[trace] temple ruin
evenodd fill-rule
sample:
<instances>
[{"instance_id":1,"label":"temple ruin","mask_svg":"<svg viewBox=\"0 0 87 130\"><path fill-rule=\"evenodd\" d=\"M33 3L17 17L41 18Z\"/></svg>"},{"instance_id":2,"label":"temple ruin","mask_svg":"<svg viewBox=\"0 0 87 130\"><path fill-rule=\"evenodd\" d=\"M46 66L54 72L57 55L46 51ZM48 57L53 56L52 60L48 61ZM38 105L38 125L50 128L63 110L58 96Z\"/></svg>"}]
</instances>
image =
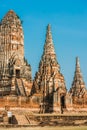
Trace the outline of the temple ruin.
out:
<instances>
[{"instance_id":1,"label":"temple ruin","mask_svg":"<svg viewBox=\"0 0 87 130\"><path fill-rule=\"evenodd\" d=\"M1 97L9 95L12 97L10 98L20 96L25 97L29 95L32 84L31 70L31 66L27 63L27 61L24 56L24 36L21 21L19 17L15 13L13 10L10 10L4 17L1 21L0 26L0 95Z\"/></svg>"},{"instance_id":2,"label":"temple ruin","mask_svg":"<svg viewBox=\"0 0 87 130\"><path fill-rule=\"evenodd\" d=\"M0 24L0 107L4 107L7 105L11 107L29 108L32 111L40 113L59 112L61 113L75 110L80 111L84 109L82 108L87 108L87 92L85 84L81 73L79 60L77 56L76 61L76 66L74 78L69 92L67 89L65 81L63 74L61 74L60 70L60 66L57 60L53 42L51 30L51 25L50 27L49 23L46 29L46 38L45 42L42 56L40 61L38 70L35 75L34 80L32 80L31 67L28 63L24 55L24 36L22 26L22 22L17 14L12 10L10 10L4 17L1 21Z\"/></svg>"},{"instance_id":3,"label":"temple ruin","mask_svg":"<svg viewBox=\"0 0 87 130\"><path fill-rule=\"evenodd\" d=\"M86 88L82 75L80 67L79 59L80 58L76 57L76 65L75 72L73 80L72 85L70 89L70 94L71 92L73 102L73 106L85 107L87 104L87 100L86 102L87 98L87 92Z\"/></svg>"},{"instance_id":4,"label":"temple ruin","mask_svg":"<svg viewBox=\"0 0 87 130\"><path fill-rule=\"evenodd\" d=\"M32 90L35 94L35 100L37 97L39 101L42 106L41 107L44 105L44 110L40 110L43 111L54 111L54 109L58 109L58 108L60 105L60 100L65 100L63 101L62 102L62 106L65 107L65 102L66 88L65 81L63 76L60 72L60 67L57 61L55 52L52 38L51 29L50 25L47 26L46 38L45 42L43 56L42 54L41 60L39 65L39 69L35 76L33 84L33 90Z\"/></svg>"}]
</instances>

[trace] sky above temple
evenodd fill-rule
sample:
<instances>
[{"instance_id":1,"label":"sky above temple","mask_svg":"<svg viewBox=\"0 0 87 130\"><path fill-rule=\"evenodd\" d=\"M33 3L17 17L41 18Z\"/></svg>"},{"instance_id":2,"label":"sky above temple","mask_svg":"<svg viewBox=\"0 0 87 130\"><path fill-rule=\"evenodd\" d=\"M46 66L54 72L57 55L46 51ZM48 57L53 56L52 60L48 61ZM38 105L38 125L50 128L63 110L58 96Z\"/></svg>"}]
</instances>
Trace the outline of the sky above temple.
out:
<instances>
[{"instance_id":1,"label":"sky above temple","mask_svg":"<svg viewBox=\"0 0 87 130\"><path fill-rule=\"evenodd\" d=\"M61 73L64 75L66 82L67 89L70 89L74 74L75 68L75 60L76 56L78 56L80 60L81 71L83 75L84 80L87 87L87 0L0 0L0 19L2 19L5 14L11 9L15 11L23 22L24 38L24 42L25 56L28 60L28 61L32 68L32 76L34 77L36 71L38 71L39 62L40 62L43 51L43 48L45 41L46 27L48 23L50 23L52 28L53 41L58 62L60 64L61 68Z\"/></svg>"}]
</instances>

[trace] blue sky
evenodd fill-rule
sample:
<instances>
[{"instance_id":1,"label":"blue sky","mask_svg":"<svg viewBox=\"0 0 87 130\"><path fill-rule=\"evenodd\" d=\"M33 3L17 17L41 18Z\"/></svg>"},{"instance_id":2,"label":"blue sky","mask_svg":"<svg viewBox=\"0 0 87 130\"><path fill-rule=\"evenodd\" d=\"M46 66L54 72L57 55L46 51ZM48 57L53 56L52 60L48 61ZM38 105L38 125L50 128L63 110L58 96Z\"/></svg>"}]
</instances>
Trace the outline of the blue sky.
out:
<instances>
[{"instance_id":1,"label":"blue sky","mask_svg":"<svg viewBox=\"0 0 87 130\"><path fill-rule=\"evenodd\" d=\"M20 16L21 20L23 20L24 39L25 51L25 56L30 64L32 68L32 75L34 78L35 73L38 69L38 66L43 52L43 48L45 41L46 27L48 23L50 23L52 27L52 32L54 44L58 62L60 64L61 68L61 73L63 73L64 77L65 77L67 89L70 89L74 74L75 68L75 60L76 56L78 56L80 60L81 70L84 80L87 86L87 0L42 0L44 1L38 0L0 0L0 18L1 20L8 10L12 9Z\"/></svg>"}]
</instances>

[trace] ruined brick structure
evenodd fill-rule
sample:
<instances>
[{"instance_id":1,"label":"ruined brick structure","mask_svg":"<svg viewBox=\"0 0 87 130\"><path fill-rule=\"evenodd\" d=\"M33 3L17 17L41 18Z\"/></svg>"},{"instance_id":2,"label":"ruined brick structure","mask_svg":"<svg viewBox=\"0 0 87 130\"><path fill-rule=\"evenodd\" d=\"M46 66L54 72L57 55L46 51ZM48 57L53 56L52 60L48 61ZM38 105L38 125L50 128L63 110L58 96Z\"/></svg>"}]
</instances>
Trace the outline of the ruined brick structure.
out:
<instances>
[{"instance_id":1,"label":"ruined brick structure","mask_svg":"<svg viewBox=\"0 0 87 130\"><path fill-rule=\"evenodd\" d=\"M4 96L7 95L25 96L30 93L28 92L31 90L28 90L29 84L31 84L31 79L32 81L31 74L31 68L29 64L27 62L24 57L24 38L23 31L20 19L15 13L14 11L10 10L4 17L1 21L0 26L0 95ZM23 87L25 86L25 82L26 83L28 87Z\"/></svg>"},{"instance_id":2,"label":"ruined brick structure","mask_svg":"<svg viewBox=\"0 0 87 130\"><path fill-rule=\"evenodd\" d=\"M46 38L44 47L44 51L40 62L38 71L35 76L33 84L33 90L32 90L35 94L36 95L34 100L37 99L36 101L40 100L39 101L39 102L42 106L40 107L43 107L44 104L44 110L40 110L43 111L54 111L54 109L58 109L60 105L60 100L63 100L63 103L62 106L65 107L65 103L64 102L65 102L66 90L65 81L63 76L60 72L60 67L57 61L55 52L52 38L51 29L50 25L48 25L47 28Z\"/></svg>"},{"instance_id":3,"label":"ruined brick structure","mask_svg":"<svg viewBox=\"0 0 87 130\"><path fill-rule=\"evenodd\" d=\"M87 105L87 100L86 102L87 98L87 92L86 88L82 75L80 68L79 58L77 56L76 61L76 65L74 77L71 88L70 87L70 92L72 95L73 105L81 107L85 107L83 106Z\"/></svg>"},{"instance_id":4,"label":"ruined brick structure","mask_svg":"<svg viewBox=\"0 0 87 130\"><path fill-rule=\"evenodd\" d=\"M84 109L82 108L87 108L87 92L86 88L80 69L79 59L77 57L76 60L76 66L75 73L72 85L69 92L67 90L65 83L64 77L61 73L60 70L60 66L57 60L53 42L52 37L51 28L49 24L47 27L46 34L46 38L43 52L39 65L38 72L36 72L33 82L32 80L31 71L31 67L28 63L24 56L24 36L22 26L22 22L19 17L13 10L10 10L4 17L1 21L0 24L0 107L4 107L7 105L11 107L21 107L28 108L32 111L43 113L48 112L59 112L63 113L64 112L73 111L77 109L77 111L82 110Z\"/></svg>"}]
</instances>

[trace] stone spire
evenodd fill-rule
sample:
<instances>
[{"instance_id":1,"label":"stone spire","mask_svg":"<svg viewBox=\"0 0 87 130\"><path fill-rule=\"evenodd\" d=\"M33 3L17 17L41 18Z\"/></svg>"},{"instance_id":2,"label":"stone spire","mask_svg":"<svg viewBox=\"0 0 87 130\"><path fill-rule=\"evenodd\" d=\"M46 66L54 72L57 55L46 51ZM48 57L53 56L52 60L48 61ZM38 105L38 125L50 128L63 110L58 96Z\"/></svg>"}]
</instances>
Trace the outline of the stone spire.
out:
<instances>
[{"instance_id":1,"label":"stone spire","mask_svg":"<svg viewBox=\"0 0 87 130\"><path fill-rule=\"evenodd\" d=\"M51 73L55 73L55 72L60 71L60 67L59 65L56 58L56 54L55 54L54 44L53 44L53 40L52 39L51 27L49 23L47 27L47 30L46 30L46 40L45 40L44 51L43 52L41 63L43 61L46 66L48 66L48 63L50 65L51 69L52 72ZM53 68L53 66L55 66L56 71L55 72L53 72L53 69L52 68ZM47 71L45 71L45 67L44 70L46 73ZM55 66L55 64L57 65ZM54 65L53 64L54 64ZM51 67L52 66L52 67Z\"/></svg>"},{"instance_id":2,"label":"stone spire","mask_svg":"<svg viewBox=\"0 0 87 130\"><path fill-rule=\"evenodd\" d=\"M15 78L20 77L20 78L24 78L30 82L31 82L32 77L31 76L31 67L24 59L24 35L22 27L22 21L21 21L19 16L12 10L9 10L1 21L0 30L0 72L1 76L0 81L0 85L1 87L4 86L4 93L5 91L5 90L9 92L9 93L14 90L15 94L19 93L18 92L16 88L17 87L17 83L15 82ZM2 91L0 87L0 92ZM8 87L8 91L7 89ZM6 89L5 88L6 86Z\"/></svg>"},{"instance_id":3,"label":"stone spire","mask_svg":"<svg viewBox=\"0 0 87 130\"><path fill-rule=\"evenodd\" d=\"M17 14L12 10L10 10L10 12L9 10L1 21L1 27L0 31L1 35L0 46L1 44L0 53L0 63L4 63L4 69L6 74L8 72L9 74L8 66L13 66L14 62L15 64L19 64L19 66L24 64L23 59L24 61L24 36L22 26L21 21Z\"/></svg>"},{"instance_id":4,"label":"stone spire","mask_svg":"<svg viewBox=\"0 0 87 130\"><path fill-rule=\"evenodd\" d=\"M44 54L47 55L51 54L55 55L54 47L52 37L51 31L51 27L49 23L47 27L46 37L44 49Z\"/></svg>"},{"instance_id":5,"label":"stone spire","mask_svg":"<svg viewBox=\"0 0 87 130\"><path fill-rule=\"evenodd\" d=\"M60 67L57 61L55 52L52 38L51 29L50 25L48 25L47 28L46 34L46 38L44 48L43 54L40 62L38 71L35 76L34 81L34 87L33 87L37 94L38 93L43 93L43 89L45 92L44 92L46 96L49 93L53 93L54 89L55 89L56 92L58 89L59 88L63 89L65 93L65 91L66 91L64 78L62 74L60 72Z\"/></svg>"},{"instance_id":6,"label":"stone spire","mask_svg":"<svg viewBox=\"0 0 87 130\"><path fill-rule=\"evenodd\" d=\"M38 71L35 76L32 89L32 94L33 92L34 96L36 99L38 96L39 100L39 103L46 104L44 105L48 104L47 108L46 106L45 108L45 112L52 111L54 108L53 107L56 102L56 104L60 104L59 101L60 97L57 97L61 95L61 93L65 95L66 94L66 90L65 81L63 76L60 72L60 67L57 61L56 56L54 49L53 41L52 39L51 28L49 24L47 27L46 38L44 48L43 54L41 59L40 62ZM37 94L37 97L35 97L36 96ZM43 108L44 110L44 107Z\"/></svg>"},{"instance_id":7,"label":"stone spire","mask_svg":"<svg viewBox=\"0 0 87 130\"><path fill-rule=\"evenodd\" d=\"M82 75L80 68L79 58L77 56L76 59L76 65L74 77L71 89L70 90L70 94L71 92L73 96L76 96L78 97L81 96L79 97L83 96L84 92L85 94L86 89L84 81Z\"/></svg>"},{"instance_id":8,"label":"stone spire","mask_svg":"<svg viewBox=\"0 0 87 130\"><path fill-rule=\"evenodd\" d=\"M80 66L79 59L80 58L76 57L76 73L80 73L81 74Z\"/></svg>"}]
</instances>

